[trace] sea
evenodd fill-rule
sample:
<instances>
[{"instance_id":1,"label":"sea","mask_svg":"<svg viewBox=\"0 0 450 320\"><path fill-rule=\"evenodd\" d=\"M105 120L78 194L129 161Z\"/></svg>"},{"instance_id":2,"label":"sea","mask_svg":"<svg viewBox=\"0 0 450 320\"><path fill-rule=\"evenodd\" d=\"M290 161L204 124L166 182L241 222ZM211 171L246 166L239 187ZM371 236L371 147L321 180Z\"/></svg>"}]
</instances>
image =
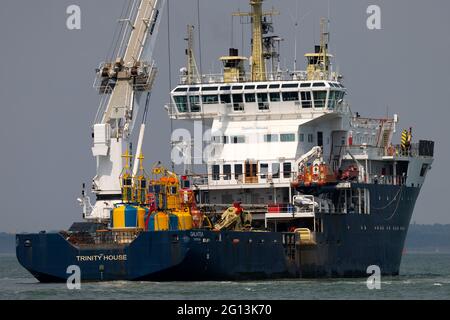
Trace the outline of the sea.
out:
<instances>
[{"instance_id":1,"label":"sea","mask_svg":"<svg viewBox=\"0 0 450 320\"><path fill-rule=\"evenodd\" d=\"M367 285L367 279L340 279L245 281L239 282L226 281L222 282L129 282L125 281L96 283L82 283L80 290L69 290L65 284L41 284L19 265L14 255L0 255L0 300L44 300L48 299L57 300L92 300L101 299L110 300L114 299L135 300L241 300L303 300L332 299L345 300L354 299L358 300L387 299L401 300L406 299L436 300L450 299L450 254L434 253L408 253L403 256L400 275L396 277L382 277L380 289L369 289Z\"/></svg>"}]
</instances>

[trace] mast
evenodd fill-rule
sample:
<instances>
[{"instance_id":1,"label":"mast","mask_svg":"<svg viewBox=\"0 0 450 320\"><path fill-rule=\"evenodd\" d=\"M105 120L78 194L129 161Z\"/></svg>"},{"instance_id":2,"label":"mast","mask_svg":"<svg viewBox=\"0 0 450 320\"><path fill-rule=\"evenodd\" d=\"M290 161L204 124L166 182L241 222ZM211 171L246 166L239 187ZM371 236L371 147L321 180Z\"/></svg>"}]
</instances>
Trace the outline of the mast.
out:
<instances>
[{"instance_id":1,"label":"mast","mask_svg":"<svg viewBox=\"0 0 450 320\"><path fill-rule=\"evenodd\" d=\"M194 52L194 33L193 35L194 26L188 24L187 29L187 36L186 40L188 44L186 51L187 59L187 79L186 83L189 84L200 83L200 76L197 65Z\"/></svg>"},{"instance_id":2,"label":"mast","mask_svg":"<svg viewBox=\"0 0 450 320\"><path fill-rule=\"evenodd\" d=\"M264 17L277 15L278 13L272 10L271 12L263 12L262 7L264 0L250 0L250 4L252 9L250 13L243 13L239 12L233 14L233 16L250 17L252 24L252 45L251 68L251 77L252 81L264 81L267 79L265 59L263 47L263 35L268 32L267 24Z\"/></svg>"},{"instance_id":3,"label":"mast","mask_svg":"<svg viewBox=\"0 0 450 320\"><path fill-rule=\"evenodd\" d=\"M328 23L328 18L321 18L321 32L320 45L315 47L315 52L306 54L305 56L308 62L307 71L307 80L328 80L337 76L336 74L330 74L330 60L333 56L328 53L329 38Z\"/></svg>"}]
</instances>

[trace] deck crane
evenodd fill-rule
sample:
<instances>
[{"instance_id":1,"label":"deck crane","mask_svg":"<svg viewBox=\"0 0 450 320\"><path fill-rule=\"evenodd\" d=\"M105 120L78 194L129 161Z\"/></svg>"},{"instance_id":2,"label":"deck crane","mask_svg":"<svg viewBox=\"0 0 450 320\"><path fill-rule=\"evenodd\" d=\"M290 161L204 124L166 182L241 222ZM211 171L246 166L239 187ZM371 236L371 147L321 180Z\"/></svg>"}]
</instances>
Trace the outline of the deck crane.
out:
<instances>
[{"instance_id":1,"label":"deck crane","mask_svg":"<svg viewBox=\"0 0 450 320\"><path fill-rule=\"evenodd\" d=\"M114 205L121 201L121 187L119 177L123 169L122 155L128 147L134 124L138 111L137 99L140 94L146 92L150 93L156 74L155 64L151 60L151 56L158 32L161 11L166 1L162 0L129 0L128 9L124 18L119 20L120 25L116 43L111 54L111 60L101 64L97 71L97 78L94 85L99 91L103 95L93 128L93 143L92 152L97 162L96 175L93 179L92 191L96 196L96 203L92 206L83 189L82 197L79 201L83 208L83 215L85 219L102 221L109 218L110 212ZM143 123L140 130L138 144L135 156L139 157L146 123ZM142 59L150 57L150 62Z\"/></svg>"}]
</instances>

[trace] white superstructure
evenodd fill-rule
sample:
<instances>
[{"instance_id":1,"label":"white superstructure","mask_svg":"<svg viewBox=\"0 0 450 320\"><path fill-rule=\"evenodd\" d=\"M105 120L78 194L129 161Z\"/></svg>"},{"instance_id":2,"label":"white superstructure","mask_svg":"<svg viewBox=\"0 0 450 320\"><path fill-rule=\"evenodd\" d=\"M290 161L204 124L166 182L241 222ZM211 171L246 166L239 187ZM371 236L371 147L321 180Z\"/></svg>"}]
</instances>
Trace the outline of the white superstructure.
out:
<instances>
[{"instance_id":1,"label":"white superstructure","mask_svg":"<svg viewBox=\"0 0 450 320\"><path fill-rule=\"evenodd\" d=\"M244 207L266 214L268 206L280 204L284 207L280 211L290 212L296 192L293 187L298 180L306 166L326 166L330 177L342 175L342 169L356 167L358 183L371 183L405 184L419 186L423 183L424 175L431 165L431 158L411 157L418 156L418 149L410 148L407 154L400 152L400 147L392 145L392 139L399 118L373 119L363 118L352 112L345 98L346 89L342 81L342 76L333 71L330 61L332 57L328 52L328 40L327 21L322 20L321 44L315 47L315 53L306 54L307 66L305 71L286 72L275 70L261 74L260 70L268 70L259 66L256 73L251 71L260 57L253 56L249 58L239 56L236 49L230 49L230 55L220 58L224 65L223 74L202 75L198 81L186 81L186 76L182 75L180 83L171 93L172 102L167 106L171 119L202 122L203 132L210 132L210 140L205 143L207 147L204 151L207 172L187 172L200 196L198 201L206 206L227 206L235 201L242 202ZM252 1L253 37L262 37L262 43L270 43L275 37L266 34L274 28L268 28L269 21L255 14L263 12L254 6L262 6L262 1ZM252 55L262 55L264 63L279 54L273 51L274 45L269 45L261 50L252 49ZM188 142L173 141L174 145L185 146L189 156L193 149ZM267 31L261 34L259 24Z\"/></svg>"}]
</instances>

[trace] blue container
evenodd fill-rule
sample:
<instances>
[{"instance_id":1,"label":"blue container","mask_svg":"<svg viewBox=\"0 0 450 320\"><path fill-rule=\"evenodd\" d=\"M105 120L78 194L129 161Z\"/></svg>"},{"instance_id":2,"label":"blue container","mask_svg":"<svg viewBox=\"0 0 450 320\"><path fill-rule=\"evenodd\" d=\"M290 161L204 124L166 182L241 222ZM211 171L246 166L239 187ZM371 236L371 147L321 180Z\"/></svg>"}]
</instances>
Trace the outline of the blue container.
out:
<instances>
[{"instance_id":1,"label":"blue container","mask_svg":"<svg viewBox=\"0 0 450 320\"><path fill-rule=\"evenodd\" d=\"M178 230L179 220L179 219L176 215L172 214L170 214L169 219L169 229L172 230Z\"/></svg>"}]
</instances>

